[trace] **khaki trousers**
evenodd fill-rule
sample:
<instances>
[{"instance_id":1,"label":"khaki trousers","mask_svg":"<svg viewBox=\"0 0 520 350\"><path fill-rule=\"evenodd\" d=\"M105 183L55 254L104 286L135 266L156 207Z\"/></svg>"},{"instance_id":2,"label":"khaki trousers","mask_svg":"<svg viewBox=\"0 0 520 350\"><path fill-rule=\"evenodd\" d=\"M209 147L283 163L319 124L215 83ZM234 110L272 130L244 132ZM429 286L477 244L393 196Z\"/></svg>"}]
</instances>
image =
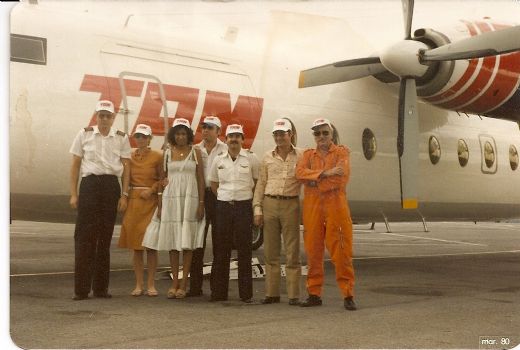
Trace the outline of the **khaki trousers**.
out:
<instances>
[{"instance_id":1,"label":"khaki trousers","mask_svg":"<svg viewBox=\"0 0 520 350\"><path fill-rule=\"evenodd\" d=\"M264 224L263 228L264 240L264 254L266 270L265 289L266 296L275 297L280 295L280 280L281 274L280 267L281 245L282 239L284 244L286 259L286 283L288 298L299 298L300 294L301 265L300 258L300 249L299 198L289 199L277 199L265 196L263 203L263 208Z\"/></svg>"}]
</instances>

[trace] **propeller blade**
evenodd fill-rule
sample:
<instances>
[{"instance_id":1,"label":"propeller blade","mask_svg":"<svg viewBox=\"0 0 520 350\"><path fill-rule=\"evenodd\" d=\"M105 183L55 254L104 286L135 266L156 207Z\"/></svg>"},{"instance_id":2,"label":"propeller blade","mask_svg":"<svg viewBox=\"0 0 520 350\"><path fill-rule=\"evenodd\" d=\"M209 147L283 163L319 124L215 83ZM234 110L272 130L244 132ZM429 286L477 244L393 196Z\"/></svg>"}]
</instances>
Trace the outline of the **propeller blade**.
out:
<instances>
[{"instance_id":1,"label":"propeller blade","mask_svg":"<svg viewBox=\"0 0 520 350\"><path fill-rule=\"evenodd\" d=\"M379 57L368 57L364 58L354 59L342 61L318 67L308 69L300 72L299 81L299 88L331 84L353 80L376 74L382 73L387 71L385 67L381 64Z\"/></svg>"},{"instance_id":2,"label":"propeller blade","mask_svg":"<svg viewBox=\"0 0 520 350\"><path fill-rule=\"evenodd\" d=\"M419 133L418 120L416 84L415 79L409 78L402 78L400 85L398 117L398 132L397 143L399 159L401 194L401 203L403 209L415 209L418 207L417 192L418 170L418 139Z\"/></svg>"},{"instance_id":3,"label":"propeller blade","mask_svg":"<svg viewBox=\"0 0 520 350\"><path fill-rule=\"evenodd\" d=\"M402 0L402 5L404 21L405 37L406 40L411 39L411 30L413 15L414 4L414 0Z\"/></svg>"},{"instance_id":4,"label":"propeller blade","mask_svg":"<svg viewBox=\"0 0 520 350\"><path fill-rule=\"evenodd\" d=\"M453 43L447 44L431 50L420 51L420 60L424 62L427 61L442 61L479 58L520 51L520 26L516 26L496 31L483 33L479 35L464 39Z\"/></svg>"}]
</instances>

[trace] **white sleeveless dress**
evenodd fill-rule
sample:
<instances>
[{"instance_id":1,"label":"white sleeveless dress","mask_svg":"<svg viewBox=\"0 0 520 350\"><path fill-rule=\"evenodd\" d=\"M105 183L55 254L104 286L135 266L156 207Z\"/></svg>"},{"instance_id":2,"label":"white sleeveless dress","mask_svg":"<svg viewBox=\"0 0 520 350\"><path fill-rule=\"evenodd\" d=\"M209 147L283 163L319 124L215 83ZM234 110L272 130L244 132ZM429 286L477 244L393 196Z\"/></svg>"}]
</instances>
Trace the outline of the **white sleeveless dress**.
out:
<instances>
[{"instance_id":1,"label":"white sleeveless dress","mask_svg":"<svg viewBox=\"0 0 520 350\"><path fill-rule=\"evenodd\" d=\"M205 220L198 221L196 215L199 202L196 173L196 167L197 163L194 148L184 160L167 162L168 176L169 184L163 189L161 219L157 218L156 212L145 233L142 245L150 249L166 251L175 250L179 251L186 250L191 250L203 247Z\"/></svg>"}]
</instances>

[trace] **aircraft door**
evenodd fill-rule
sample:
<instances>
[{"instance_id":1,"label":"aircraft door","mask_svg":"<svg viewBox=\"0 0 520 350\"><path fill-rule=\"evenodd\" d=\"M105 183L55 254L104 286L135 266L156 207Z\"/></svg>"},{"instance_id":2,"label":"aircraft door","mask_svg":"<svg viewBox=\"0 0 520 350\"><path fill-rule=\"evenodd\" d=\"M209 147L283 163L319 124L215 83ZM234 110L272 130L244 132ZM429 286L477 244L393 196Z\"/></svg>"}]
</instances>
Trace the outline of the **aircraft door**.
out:
<instances>
[{"instance_id":1,"label":"aircraft door","mask_svg":"<svg viewBox=\"0 0 520 350\"><path fill-rule=\"evenodd\" d=\"M129 134L129 130L128 115L129 111L126 90L124 80L125 77L137 77L156 81L158 86L160 99L161 99L163 108L162 108L164 124L164 130L168 130L169 125L168 120L168 107L166 102L166 98L163 85L160 79L153 75L133 72L124 71L119 74L119 83L122 99L122 106L118 112L123 113L124 117L124 132ZM167 141L167 135L168 134L164 133L163 147L166 147Z\"/></svg>"}]
</instances>

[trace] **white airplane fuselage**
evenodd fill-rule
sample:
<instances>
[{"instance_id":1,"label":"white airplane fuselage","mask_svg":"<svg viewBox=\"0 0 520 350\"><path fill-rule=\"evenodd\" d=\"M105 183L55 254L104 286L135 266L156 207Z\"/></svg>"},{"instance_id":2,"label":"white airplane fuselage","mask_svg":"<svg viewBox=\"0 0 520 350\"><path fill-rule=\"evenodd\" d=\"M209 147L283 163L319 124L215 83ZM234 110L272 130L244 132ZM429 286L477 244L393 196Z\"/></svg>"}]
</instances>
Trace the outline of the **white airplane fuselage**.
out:
<instances>
[{"instance_id":1,"label":"white airplane fuselage","mask_svg":"<svg viewBox=\"0 0 520 350\"><path fill-rule=\"evenodd\" d=\"M399 2L233 2L229 3L179 2L122 3L117 1L106 4L89 2L21 4L13 9L10 33L46 39L46 64L12 61L10 83L10 169L12 218L63 221L73 219L73 211L67 208L69 191L70 145L77 132L91 122L96 101L107 98L120 107L114 126L130 134L136 124L144 122L152 126L154 134L153 148L161 148L164 132L164 111L157 82L142 75L157 77L165 90L169 120L176 116L189 118L195 131L205 114L218 114L224 122L238 121L245 126L246 145L261 157L265 151L275 148L271 133L273 120L282 117L290 118L298 131L298 147L315 147L310 127L316 117L328 117L339 130L340 142L351 149L351 174L347 192L354 221L381 221L385 215L390 221L419 220L422 215L428 220L496 220L520 217L520 170L511 165L510 147L520 150L520 131L517 122L451 111L423 102L419 102L419 210L402 210L400 203L399 163L396 149L398 84L386 84L372 77L346 83L298 89L298 72L305 68L373 53L402 36ZM416 27L449 26L464 16L504 15L503 21L515 19L514 11L520 12L520 4L507 2L476 4L462 3L454 14L448 2L417 1ZM375 155L369 160L364 156L363 139L365 129L371 129L376 141ZM461 167L457 150L459 139L468 144L468 164ZM440 160L435 164L431 161L429 146L432 135L440 144ZM487 141L494 145L494 162L490 168L486 163L484 146ZM122 96L119 76L125 84L127 97ZM126 102L128 112L126 118L123 109ZM474 12L464 12L467 6Z\"/></svg>"}]
</instances>

